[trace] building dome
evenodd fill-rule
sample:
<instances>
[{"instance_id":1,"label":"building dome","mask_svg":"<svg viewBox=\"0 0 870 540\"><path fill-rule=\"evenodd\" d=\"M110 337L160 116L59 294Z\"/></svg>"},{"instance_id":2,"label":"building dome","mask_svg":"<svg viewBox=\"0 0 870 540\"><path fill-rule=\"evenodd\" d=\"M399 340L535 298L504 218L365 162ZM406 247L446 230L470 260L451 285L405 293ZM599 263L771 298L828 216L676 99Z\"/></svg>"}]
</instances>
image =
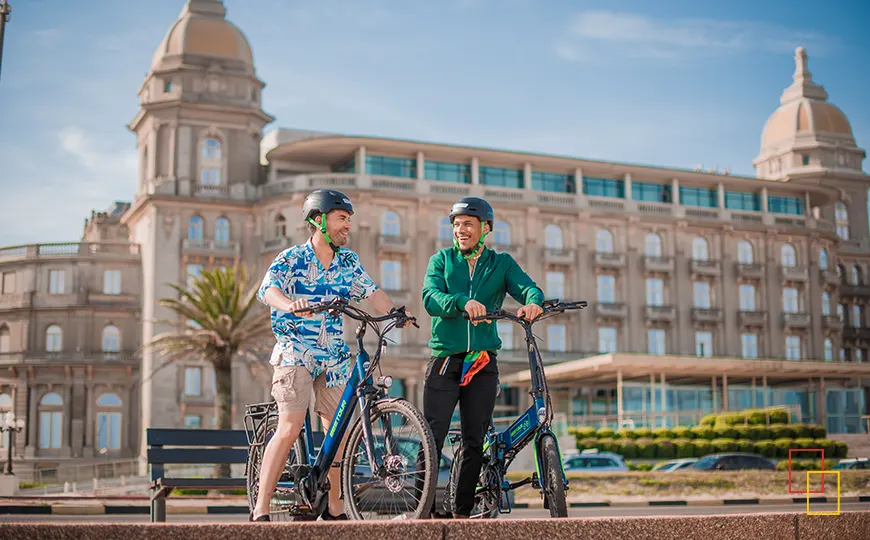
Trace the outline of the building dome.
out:
<instances>
[{"instance_id":1,"label":"building dome","mask_svg":"<svg viewBox=\"0 0 870 540\"><path fill-rule=\"evenodd\" d=\"M800 136L829 135L854 141L851 126L844 113L834 105L827 101L828 94L823 88L812 81L811 73L807 69L807 55L804 48L799 47L795 54L796 67L793 84L784 91L781 98L781 105L768 119L763 130L761 144L762 150L791 145Z\"/></svg>"},{"instance_id":2,"label":"building dome","mask_svg":"<svg viewBox=\"0 0 870 540\"><path fill-rule=\"evenodd\" d=\"M189 59L200 58L236 62L253 69L253 58L250 45L241 31L225 18L226 10L221 0L188 0L178 19L172 26L157 48L152 60L152 71L158 71L168 59Z\"/></svg>"}]
</instances>

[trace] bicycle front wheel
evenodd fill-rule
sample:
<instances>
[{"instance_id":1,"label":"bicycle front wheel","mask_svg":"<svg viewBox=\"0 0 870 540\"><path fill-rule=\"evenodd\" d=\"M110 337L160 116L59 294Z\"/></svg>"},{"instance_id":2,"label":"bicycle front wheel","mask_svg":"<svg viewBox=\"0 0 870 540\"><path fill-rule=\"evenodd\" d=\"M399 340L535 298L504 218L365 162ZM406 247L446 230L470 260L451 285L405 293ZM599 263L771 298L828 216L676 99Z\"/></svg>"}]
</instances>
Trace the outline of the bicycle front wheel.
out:
<instances>
[{"instance_id":1,"label":"bicycle front wheel","mask_svg":"<svg viewBox=\"0 0 870 540\"><path fill-rule=\"evenodd\" d=\"M541 441L541 457L542 461L544 478L541 479L545 489L545 494L551 517L567 517L567 506L565 485L563 479L561 461L554 436L546 435Z\"/></svg>"},{"instance_id":2,"label":"bicycle front wheel","mask_svg":"<svg viewBox=\"0 0 870 540\"><path fill-rule=\"evenodd\" d=\"M371 408L369 420L371 424L376 463L372 467L369 463L363 431L363 417L357 420L349 433L342 464L342 490L346 512L349 518L357 520L400 519L418 519L428 517L434 502L438 474L437 457L433 436L422 414L412 405L403 399L388 399L375 402Z\"/></svg>"}]
</instances>

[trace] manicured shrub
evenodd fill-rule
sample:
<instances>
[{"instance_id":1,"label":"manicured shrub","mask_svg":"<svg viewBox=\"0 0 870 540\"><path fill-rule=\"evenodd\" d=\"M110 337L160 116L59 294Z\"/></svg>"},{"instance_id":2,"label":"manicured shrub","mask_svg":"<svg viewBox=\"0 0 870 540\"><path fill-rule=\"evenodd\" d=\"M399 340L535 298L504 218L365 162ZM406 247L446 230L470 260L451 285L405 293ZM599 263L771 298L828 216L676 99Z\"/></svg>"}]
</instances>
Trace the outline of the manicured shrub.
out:
<instances>
[{"instance_id":1,"label":"manicured shrub","mask_svg":"<svg viewBox=\"0 0 870 540\"><path fill-rule=\"evenodd\" d=\"M734 452L738 451L738 445L734 439L728 438L717 438L712 441L712 446L716 452Z\"/></svg>"},{"instance_id":2,"label":"manicured shrub","mask_svg":"<svg viewBox=\"0 0 870 540\"><path fill-rule=\"evenodd\" d=\"M833 445L832 452L832 457L842 459L847 457L848 453L848 445L845 443L839 441L835 441L831 444ZM827 458L827 452L826 455Z\"/></svg>"},{"instance_id":3,"label":"manicured shrub","mask_svg":"<svg viewBox=\"0 0 870 540\"><path fill-rule=\"evenodd\" d=\"M627 428L620 428L616 433L616 437L620 439L636 439L637 436L634 430Z\"/></svg>"},{"instance_id":4,"label":"manicured shrub","mask_svg":"<svg viewBox=\"0 0 870 540\"><path fill-rule=\"evenodd\" d=\"M653 439L649 438L640 438L635 441L637 448L637 459L652 459L656 457L656 447Z\"/></svg>"},{"instance_id":5,"label":"manicured shrub","mask_svg":"<svg viewBox=\"0 0 870 540\"><path fill-rule=\"evenodd\" d=\"M771 430L767 426L759 425L753 425L749 427L748 436L747 438L757 441L763 440L767 440L772 438L772 434Z\"/></svg>"},{"instance_id":6,"label":"manicured shrub","mask_svg":"<svg viewBox=\"0 0 870 540\"><path fill-rule=\"evenodd\" d=\"M794 429L792 426L784 424L774 424L770 426L773 440L774 439L790 438L789 439L795 438L796 434Z\"/></svg>"},{"instance_id":7,"label":"manicured shrub","mask_svg":"<svg viewBox=\"0 0 870 540\"><path fill-rule=\"evenodd\" d=\"M765 457L771 458L775 458L777 454L777 449L773 440L764 440L760 441L755 441L755 453L758 453Z\"/></svg>"},{"instance_id":8,"label":"manicured shrub","mask_svg":"<svg viewBox=\"0 0 870 540\"><path fill-rule=\"evenodd\" d=\"M597 430L593 427L584 426L582 427L574 428L574 432L575 436L579 439L595 437L597 436Z\"/></svg>"},{"instance_id":9,"label":"manicured shrub","mask_svg":"<svg viewBox=\"0 0 870 540\"><path fill-rule=\"evenodd\" d=\"M638 428L634 430L636 437L635 436L636 439L645 438L652 438L652 430L648 428Z\"/></svg>"},{"instance_id":10,"label":"manicured shrub","mask_svg":"<svg viewBox=\"0 0 870 540\"><path fill-rule=\"evenodd\" d=\"M656 453L656 458L669 459L675 458L676 450L674 443L671 440L667 439L655 439Z\"/></svg>"},{"instance_id":11,"label":"manicured shrub","mask_svg":"<svg viewBox=\"0 0 870 540\"><path fill-rule=\"evenodd\" d=\"M693 441L693 445L695 449L694 456L699 458L712 453L715 451L712 444L710 440L704 439L697 439Z\"/></svg>"},{"instance_id":12,"label":"manicured shrub","mask_svg":"<svg viewBox=\"0 0 870 540\"><path fill-rule=\"evenodd\" d=\"M726 425L717 425L714 429L715 434L717 438L727 438L732 439L736 438L738 434L737 430L734 426Z\"/></svg>"},{"instance_id":13,"label":"manicured shrub","mask_svg":"<svg viewBox=\"0 0 870 540\"><path fill-rule=\"evenodd\" d=\"M716 434L713 428L709 426L695 426L690 429L695 435L695 439L700 439L711 440L715 438Z\"/></svg>"},{"instance_id":14,"label":"manicured shrub","mask_svg":"<svg viewBox=\"0 0 870 540\"><path fill-rule=\"evenodd\" d=\"M742 452L755 453L755 441L744 438L736 440L736 444L738 445L738 451Z\"/></svg>"},{"instance_id":15,"label":"manicured shrub","mask_svg":"<svg viewBox=\"0 0 870 540\"><path fill-rule=\"evenodd\" d=\"M670 429L666 428L657 428L653 430L653 437L657 439L670 439L674 437L673 433Z\"/></svg>"},{"instance_id":16,"label":"manicured shrub","mask_svg":"<svg viewBox=\"0 0 870 540\"><path fill-rule=\"evenodd\" d=\"M611 428L599 428L596 433L597 438L613 438L616 432Z\"/></svg>"},{"instance_id":17,"label":"manicured shrub","mask_svg":"<svg viewBox=\"0 0 870 540\"><path fill-rule=\"evenodd\" d=\"M694 434L689 427L682 426L678 426L674 428L672 430L675 439L689 439L694 438Z\"/></svg>"},{"instance_id":18,"label":"manicured shrub","mask_svg":"<svg viewBox=\"0 0 870 540\"><path fill-rule=\"evenodd\" d=\"M630 438L623 438L616 441L617 453L618 453L627 459L632 459L637 457L637 446L635 440Z\"/></svg>"},{"instance_id":19,"label":"manicured shrub","mask_svg":"<svg viewBox=\"0 0 870 540\"><path fill-rule=\"evenodd\" d=\"M718 415L712 414L709 415L705 415L702 419L701 418L700 425L705 426L713 426L715 423Z\"/></svg>"},{"instance_id":20,"label":"manicured shrub","mask_svg":"<svg viewBox=\"0 0 870 540\"><path fill-rule=\"evenodd\" d=\"M694 441L689 439L683 438L673 440L676 452L675 455L676 458L690 458L695 456L695 446Z\"/></svg>"}]
</instances>

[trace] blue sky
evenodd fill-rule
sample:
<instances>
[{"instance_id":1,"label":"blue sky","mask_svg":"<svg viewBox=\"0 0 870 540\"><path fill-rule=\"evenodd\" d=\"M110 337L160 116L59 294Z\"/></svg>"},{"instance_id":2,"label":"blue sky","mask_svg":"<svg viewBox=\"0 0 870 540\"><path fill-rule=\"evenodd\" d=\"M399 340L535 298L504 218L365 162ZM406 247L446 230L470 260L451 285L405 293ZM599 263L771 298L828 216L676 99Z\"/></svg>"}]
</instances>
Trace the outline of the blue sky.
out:
<instances>
[{"instance_id":1,"label":"blue sky","mask_svg":"<svg viewBox=\"0 0 870 540\"><path fill-rule=\"evenodd\" d=\"M699 2L695 0L440 0L225 0L229 17L250 38L260 79L265 79L264 108L278 119L270 126L417 139L684 168L701 164L751 176L763 125L791 79L795 46L807 47L811 74L850 119L859 145L870 148L870 109L865 102L870 84L870 2L790 0ZM126 127L137 111L137 92L158 43L180 12L185 0L90 0L86 3L55 0L10 0L15 9L6 31L0 87L0 245L77 240L91 209L106 209L113 200L131 200L136 186L135 139Z\"/></svg>"}]
</instances>

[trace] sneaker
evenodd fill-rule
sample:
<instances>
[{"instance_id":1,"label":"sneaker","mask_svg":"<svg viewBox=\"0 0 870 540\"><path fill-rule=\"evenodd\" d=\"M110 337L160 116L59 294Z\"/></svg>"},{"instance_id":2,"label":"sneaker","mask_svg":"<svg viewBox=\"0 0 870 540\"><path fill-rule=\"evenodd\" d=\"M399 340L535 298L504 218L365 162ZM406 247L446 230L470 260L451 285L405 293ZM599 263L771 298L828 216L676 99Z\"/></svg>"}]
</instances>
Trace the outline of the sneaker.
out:
<instances>
[{"instance_id":1,"label":"sneaker","mask_svg":"<svg viewBox=\"0 0 870 540\"><path fill-rule=\"evenodd\" d=\"M259 516L255 519L253 516L253 511L249 516L249 521L256 522L269 522L271 521L270 516L269 514L264 514Z\"/></svg>"},{"instance_id":2,"label":"sneaker","mask_svg":"<svg viewBox=\"0 0 870 540\"><path fill-rule=\"evenodd\" d=\"M342 513L337 516L333 516L329 511L328 506L320 516L321 520L327 521L332 520L349 520L348 516L344 513Z\"/></svg>"}]
</instances>

